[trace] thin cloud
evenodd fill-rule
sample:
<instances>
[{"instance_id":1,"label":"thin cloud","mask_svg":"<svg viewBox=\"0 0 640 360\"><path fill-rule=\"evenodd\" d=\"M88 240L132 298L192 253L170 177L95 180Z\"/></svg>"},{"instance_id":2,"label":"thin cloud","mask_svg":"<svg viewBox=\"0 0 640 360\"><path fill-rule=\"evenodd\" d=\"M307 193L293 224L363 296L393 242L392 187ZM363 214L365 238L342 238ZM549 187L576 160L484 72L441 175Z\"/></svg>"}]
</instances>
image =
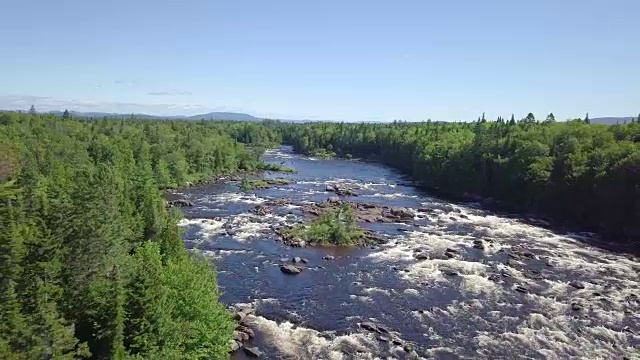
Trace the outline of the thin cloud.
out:
<instances>
[{"instance_id":1,"label":"thin cloud","mask_svg":"<svg viewBox=\"0 0 640 360\"><path fill-rule=\"evenodd\" d=\"M0 110L28 110L31 105L35 106L37 111L41 112L54 111L61 111L65 109L81 112L92 112L123 113L127 114L134 113L140 113L154 115L193 115L213 111L221 111L214 107L195 104L168 103L150 104L135 103L108 101L100 101L61 99L51 97L10 95L11 96L0 96Z\"/></svg>"},{"instance_id":2,"label":"thin cloud","mask_svg":"<svg viewBox=\"0 0 640 360\"><path fill-rule=\"evenodd\" d=\"M192 95L192 93L188 91L161 91L157 92L148 92L147 95L154 96L179 96Z\"/></svg>"},{"instance_id":3,"label":"thin cloud","mask_svg":"<svg viewBox=\"0 0 640 360\"><path fill-rule=\"evenodd\" d=\"M131 87L136 87L141 84L139 83L141 82L134 80L124 80L121 79L113 81L115 82L113 83L120 86Z\"/></svg>"}]
</instances>

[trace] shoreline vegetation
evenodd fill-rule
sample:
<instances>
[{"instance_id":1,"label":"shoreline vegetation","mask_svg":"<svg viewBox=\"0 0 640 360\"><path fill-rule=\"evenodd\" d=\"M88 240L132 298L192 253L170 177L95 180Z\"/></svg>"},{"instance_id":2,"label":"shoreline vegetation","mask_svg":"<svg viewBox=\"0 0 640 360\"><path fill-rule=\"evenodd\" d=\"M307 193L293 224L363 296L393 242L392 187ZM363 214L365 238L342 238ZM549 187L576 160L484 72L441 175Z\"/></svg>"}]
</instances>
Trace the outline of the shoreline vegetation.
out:
<instances>
[{"instance_id":1,"label":"shoreline vegetation","mask_svg":"<svg viewBox=\"0 0 640 360\"><path fill-rule=\"evenodd\" d=\"M240 189L243 191L250 191L255 190L266 189L275 186L288 185L294 182L289 179L280 178L272 179L255 179L251 180L246 178L242 178L240 185Z\"/></svg>"},{"instance_id":2,"label":"shoreline vegetation","mask_svg":"<svg viewBox=\"0 0 640 360\"><path fill-rule=\"evenodd\" d=\"M185 184L205 182L231 174L261 171L263 150L282 142L278 132L256 123L167 121L132 119L75 120L47 114L4 112L0 114L0 273L3 291L0 295L0 353L7 359L58 358L190 358L227 358L237 325L220 301L215 271L208 260L186 250L177 223L181 216L179 211L166 207L161 190Z\"/></svg>"},{"instance_id":3,"label":"shoreline vegetation","mask_svg":"<svg viewBox=\"0 0 640 360\"><path fill-rule=\"evenodd\" d=\"M381 163L395 168L410 176L417 185L446 197L479 201L485 205L522 213L538 213L557 221L572 223L615 240L621 244L632 246L640 239L640 196L636 185L640 183L640 125L638 121L615 125L590 124L588 119L576 119L565 122L556 122L552 113L542 122L530 114L525 118L517 121L513 118L488 121L483 117L472 123L449 123L433 122L415 123L397 122L381 124L351 123L309 123L303 124L267 123L282 134L284 143L292 146L295 152L307 155L333 151L340 157L352 156Z\"/></svg>"},{"instance_id":4,"label":"shoreline vegetation","mask_svg":"<svg viewBox=\"0 0 640 360\"><path fill-rule=\"evenodd\" d=\"M291 243L302 243L314 245L332 245L345 246L362 245L366 244L366 234L363 230L359 229L356 223L356 216L352 208L347 204L343 204L336 208L328 210L321 214L317 219L310 221L305 224L297 224L289 228L284 228L279 232L284 242Z\"/></svg>"}]
</instances>

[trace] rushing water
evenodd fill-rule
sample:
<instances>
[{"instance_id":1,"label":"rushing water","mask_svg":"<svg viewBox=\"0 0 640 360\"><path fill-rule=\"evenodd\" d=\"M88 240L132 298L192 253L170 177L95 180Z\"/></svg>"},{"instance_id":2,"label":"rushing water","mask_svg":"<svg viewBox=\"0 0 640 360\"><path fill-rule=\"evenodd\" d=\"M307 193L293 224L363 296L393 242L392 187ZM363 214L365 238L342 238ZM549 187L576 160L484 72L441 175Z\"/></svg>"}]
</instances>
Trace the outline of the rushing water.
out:
<instances>
[{"instance_id":1,"label":"rushing water","mask_svg":"<svg viewBox=\"0 0 640 360\"><path fill-rule=\"evenodd\" d=\"M297 183L250 193L239 192L237 184L220 184L183 190L180 195L194 202L194 207L184 209L185 244L210 256L217 269L223 302L228 304L251 303L257 308L257 315L248 317L257 337L251 343L264 351L266 359L339 359L410 358L403 348L381 340L357 324L368 321L383 325L415 349L414 357L451 359L464 358L555 358L617 359L638 357L640 344L640 263L634 258L601 250L584 244L592 235L557 232L483 210L476 204L454 204L431 197L415 188L397 172L384 166L356 161L311 159L295 155L285 148L265 154L265 160L294 168L299 173L285 176ZM409 224L366 224L390 238L389 243L373 248L289 248L279 243L270 227L284 223L291 224L302 219L299 205L290 205L264 217L249 212L255 205L271 199L287 197L296 204L327 199L326 184L334 182L354 183L361 187L360 196L346 199L413 208L429 208ZM286 276L278 269L283 260L295 256L310 259L302 275ZM428 260L415 260L414 249L421 249L430 256ZM448 247L457 250L459 255L450 259L441 256ZM473 248L475 239L484 240L485 250ZM529 256L508 256L515 248ZM526 286L528 293L515 291L516 286ZM222 226L231 220L230 235ZM328 254L336 256L334 261L322 260ZM239 351L232 358L245 358Z\"/></svg>"}]
</instances>

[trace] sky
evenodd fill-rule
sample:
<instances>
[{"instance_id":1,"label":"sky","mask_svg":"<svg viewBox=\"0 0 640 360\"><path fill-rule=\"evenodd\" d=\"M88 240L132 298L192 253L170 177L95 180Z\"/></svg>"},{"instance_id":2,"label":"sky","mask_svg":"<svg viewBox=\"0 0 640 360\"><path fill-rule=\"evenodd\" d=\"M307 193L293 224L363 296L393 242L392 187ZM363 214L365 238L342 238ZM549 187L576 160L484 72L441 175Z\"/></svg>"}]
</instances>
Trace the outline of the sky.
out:
<instances>
[{"instance_id":1,"label":"sky","mask_svg":"<svg viewBox=\"0 0 640 360\"><path fill-rule=\"evenodd\" d=\"M253 1L175 0L0 0L0 109L27 109L33 103L39 111L64 110L186 115L215 111L245 112L259 117L349 121L436 120L447 121L474 120L484 112L489 120L499 116L520 118L531 112L542 118L552 111L556 118L614 116L635 116L640 110L640 1L634 0L461 0L439 1L415 0L357 0L343 1L257 0Z\"/></svg>"}]
</instances>

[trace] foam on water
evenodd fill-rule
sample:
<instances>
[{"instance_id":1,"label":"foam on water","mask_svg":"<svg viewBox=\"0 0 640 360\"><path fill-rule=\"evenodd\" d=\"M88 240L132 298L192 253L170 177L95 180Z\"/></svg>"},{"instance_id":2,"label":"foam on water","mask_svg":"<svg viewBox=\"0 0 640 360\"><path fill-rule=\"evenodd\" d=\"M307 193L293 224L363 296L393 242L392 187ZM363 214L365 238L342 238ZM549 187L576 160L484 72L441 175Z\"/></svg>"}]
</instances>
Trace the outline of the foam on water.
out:
<instances>
[{"instance_id":1,"label":"foam on water","mask_svg":"<svg viewBox=\"0 0 640 360\"><path fill-rule=\"evenodd\" d=\"M260 204L268 200L260 197L259 197L254 194L246 193L228 192L218 194L206 196L205 199L208 203L215 205L222 205L230 203Z\"/></svg>"},{"instance_id":2,"label":"foam on water","mask_svg":"<svg viewBox=\"0 0 640 360\"><path fill-rule=\"evenodd\" d=\"M204 240L212 236L218 235L225 232L222 228L225 222L226 221L219 221L211 219L187 219L183 218L178 222L178 226L183 227L195 227L199 229L197 233L201 239L199 240Z\"/></svg>"},{"instance_id":3,"label":"foam on water","mask_svg":"<svg viewBox=\"0 0 640 360\"><path fill-rule=\"evenodd\" d=\"M640 289L637 262L624 256L607 252L581 243L575 234L560 234L513 219L504 218L473 209L454 205L431 206L431 210L422 214L430 220L429 224L399 237L393 242L368 255L373 262L401 265L405 271L396 272L400 278L410 284L419 284L423 287L449 288L457 291L473 303L455 300L449 306L412 313L422 324L434 346L427 352L431 355L464 354L469 347L476 348L480 357L501 357L516 353L529 357L561 358L574 357L611 359L638 353L633 347L640 345L640 336L624 329L624 323L640 323L638 296ZM542 270L542 278L530 277L529 262L549 263ZM514 249L523 249L533 254L532 258L510 258L505 254ZM441 257L446 248L457 250L455 257L448 259ZM483 240L486 249L480 251L472 247L473 240ZM531 292L523 295L515 291L516 285L525 285ZM506 274L498 281L490 280L488 274ZM426 260L415 260L416 251L429 256ZM581 281L581 288L570 285L573 281ZM583 310L574 310L574 304L579 304ZM452 270L459 276L449 276Z\"/></svg>"},{"instance_id":4,"label":"foam on water","mask_svg":"<svg viewBox=\"0 0 640 360\"><path fill-rule=\"evenodd\" d=\"M295 325L289 322L278 323L260 316L249 315L246 322L259 333L270 346L275 348L282 356L295 359L333 359L337 360L352 359L375 359L371 354L378 350L378 343L371 334L356 333L338 336L327 332L323 333L316 330ZM358 354L358 351L366 352Z\"/></svg>"},{"instance_id":5,"label":"foam on water","mask_svg":"<svg viewBox=\"0 0 640 360\"><path fill-rule=\"evenodd\" d=\"M400 193L374 193L376 194L368 195L364 195L364 197L369 197L367 196L374 197L379 197L392 199L395 198L410 198L414 199L419 197L416 195L411 195Z\"/></svg>"},{"instance_id":6,"label":"foam on water","mask_svg":"<svg viewBox=\"0 0 640 360\"><path fill-rule=\"evenodd\" d=\"M368 360L397 359L414 359L419 360L423 359L414 353L408 354L399 346L392 346L384 349L372 333L368 332L360 332L338 335L333 331L318 331L307 327L299 326L287 321L277 322L260 316L250 315L247 318L247 323L256 330L257 335L266 341L281 357L293 359L325 359L329 360L356 359ZM379 355L386 352L385 356Z\"/></svg>"},{"instance_id":7,"label":"foam on water","mask_svg":"<svg viewBox=\"0 0 640 360\"><path fill-rule=\"evenodd\" d=\"M281 216L274 214L268 214L260 216L252 213L243 213L236 216L220 218L222 220L204 219L183 219L177 224L182 227L195 227L199 229L197 233L199 242L215 239L217 237L229 233L235 241L242 242L271 233L270 227L275 224L279 224L287 220L287 216ZM294 215L287 215L291 217Z\"/></svg>"}]
</instances>

